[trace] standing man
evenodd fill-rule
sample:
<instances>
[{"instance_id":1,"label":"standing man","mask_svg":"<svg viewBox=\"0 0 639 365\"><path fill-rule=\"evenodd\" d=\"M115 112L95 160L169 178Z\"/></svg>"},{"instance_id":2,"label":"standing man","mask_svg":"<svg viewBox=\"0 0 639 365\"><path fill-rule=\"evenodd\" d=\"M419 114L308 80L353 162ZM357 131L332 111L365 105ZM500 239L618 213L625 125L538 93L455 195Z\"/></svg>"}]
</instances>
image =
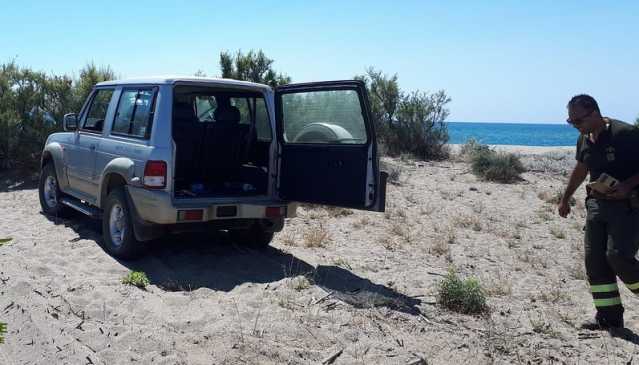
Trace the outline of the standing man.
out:
<instances>
[{"instance_id":1,"label":"standing man","mask_svg":"<svg viewBox=\"0 0 639 365\"><path fill-rule=\"evenodd\" d=\"M635 188L639 187L639 129L618 120L602 117L597 102L590 95L577 95L571 99L567 106L569 117L566 121L580 131L576 149L577 162L558 207L559 216L566 218L570 211L569 199L589 174L591 182L597 180L601 174L606 173L620 182L605 193L600 193L587 187L586 209L587 213L585 232L585 260L586 270L596 310L595 321L584 323L583 328L592 329L605 329L620 328L624 327L623 316L624 310L618 289L617 276L634 293L639 295L639 263L635 258L639 245L639 207L637 203Z\"/></svg>"}]
</instances>

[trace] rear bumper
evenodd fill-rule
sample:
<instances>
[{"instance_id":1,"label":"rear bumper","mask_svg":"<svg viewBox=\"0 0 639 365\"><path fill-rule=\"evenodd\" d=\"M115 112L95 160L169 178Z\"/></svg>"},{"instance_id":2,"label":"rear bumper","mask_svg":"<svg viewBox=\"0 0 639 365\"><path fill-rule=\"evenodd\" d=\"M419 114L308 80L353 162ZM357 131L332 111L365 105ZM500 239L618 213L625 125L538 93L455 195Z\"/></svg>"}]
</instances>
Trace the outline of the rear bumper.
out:
<instances>
[{"instance_id":1,"label":"rear bumper","mask_svg":"<svg viewBox=\"0 0 639 365\"><path fill-rule=\"evenodd\" d=\"M203 209L203 217L200 222L245 219L271 219L276 217L267 218L266 213L266 208L275 206L286 207L286 218L294 217L296 212L297 204L271 200L266 200L247 203L242 203L198 202L193 200L175 203L170 194L164 191L155 191L137 187L127 186L134 207L140 219L147 222L155 224L167 224L186 223L178 221L178 210L189 209ZM228 207L230 206L236 207L236 215L230 216L218 217L216 214L218 207Z\"/></svg>"}]
</instances>

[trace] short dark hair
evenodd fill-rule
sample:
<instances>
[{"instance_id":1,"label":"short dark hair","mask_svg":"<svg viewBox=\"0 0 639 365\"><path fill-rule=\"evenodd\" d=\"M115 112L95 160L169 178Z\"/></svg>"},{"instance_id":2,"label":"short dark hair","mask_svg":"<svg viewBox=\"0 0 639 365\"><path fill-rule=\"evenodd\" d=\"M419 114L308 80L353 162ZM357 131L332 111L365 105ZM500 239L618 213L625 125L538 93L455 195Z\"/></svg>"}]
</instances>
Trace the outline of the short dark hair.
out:
<instances>
[{"instance_id":1,"label":"short dark hair","mask_svg":"<svg viewBox=\"0 0 639 365\"><path fill-rule=\"evenodd\" d=\"M600 113L600 110L597 102L592 96L585 94L580 94L571 98L571 99L568 103L567 108L571 108L577 105L586 110L591 111L595 110Z\"/></svg>"}]
</instances>

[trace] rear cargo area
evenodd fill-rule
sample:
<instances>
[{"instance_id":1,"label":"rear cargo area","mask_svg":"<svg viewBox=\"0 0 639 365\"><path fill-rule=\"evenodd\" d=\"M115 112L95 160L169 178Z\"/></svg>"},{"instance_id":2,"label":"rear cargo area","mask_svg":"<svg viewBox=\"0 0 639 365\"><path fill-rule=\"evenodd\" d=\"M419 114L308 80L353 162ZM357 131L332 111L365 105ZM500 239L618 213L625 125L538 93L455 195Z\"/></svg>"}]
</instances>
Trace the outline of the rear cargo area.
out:
<instances>
[{"instance_id":1,"label":"rear cargo area","mask_svg":"<svg viewBox=\"0 0 639 365\"><path fill-rule=\"evenodd\" d=\"M269 157L272 134L265 102L262 94L257 92L235 91L199 86L175 86L174 94L172 133L176 146L174 182L174 194L176 198L219 197L239 197L265 195L268 191L269 173Z\"/></svg>"}]
</instances>

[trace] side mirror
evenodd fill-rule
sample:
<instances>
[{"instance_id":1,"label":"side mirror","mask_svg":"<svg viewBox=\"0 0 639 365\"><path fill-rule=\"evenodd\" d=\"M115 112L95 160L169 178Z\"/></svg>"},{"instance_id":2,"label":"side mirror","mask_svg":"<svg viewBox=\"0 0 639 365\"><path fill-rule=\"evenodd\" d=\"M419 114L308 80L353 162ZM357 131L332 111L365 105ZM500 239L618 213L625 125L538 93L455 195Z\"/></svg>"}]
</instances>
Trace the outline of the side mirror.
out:
<instances>
[{"instance_id":1,"label":"side mirror","mask_svg":"<svg viewBox=\"0 0 639 365\"><path fill-rule=\"evenodd\" d=\"M69 113L64 115L63 120L63 127L65 131L75 131L78 127L78 121L77 114L75 113Z\"/></svg>"}]
</instances>

